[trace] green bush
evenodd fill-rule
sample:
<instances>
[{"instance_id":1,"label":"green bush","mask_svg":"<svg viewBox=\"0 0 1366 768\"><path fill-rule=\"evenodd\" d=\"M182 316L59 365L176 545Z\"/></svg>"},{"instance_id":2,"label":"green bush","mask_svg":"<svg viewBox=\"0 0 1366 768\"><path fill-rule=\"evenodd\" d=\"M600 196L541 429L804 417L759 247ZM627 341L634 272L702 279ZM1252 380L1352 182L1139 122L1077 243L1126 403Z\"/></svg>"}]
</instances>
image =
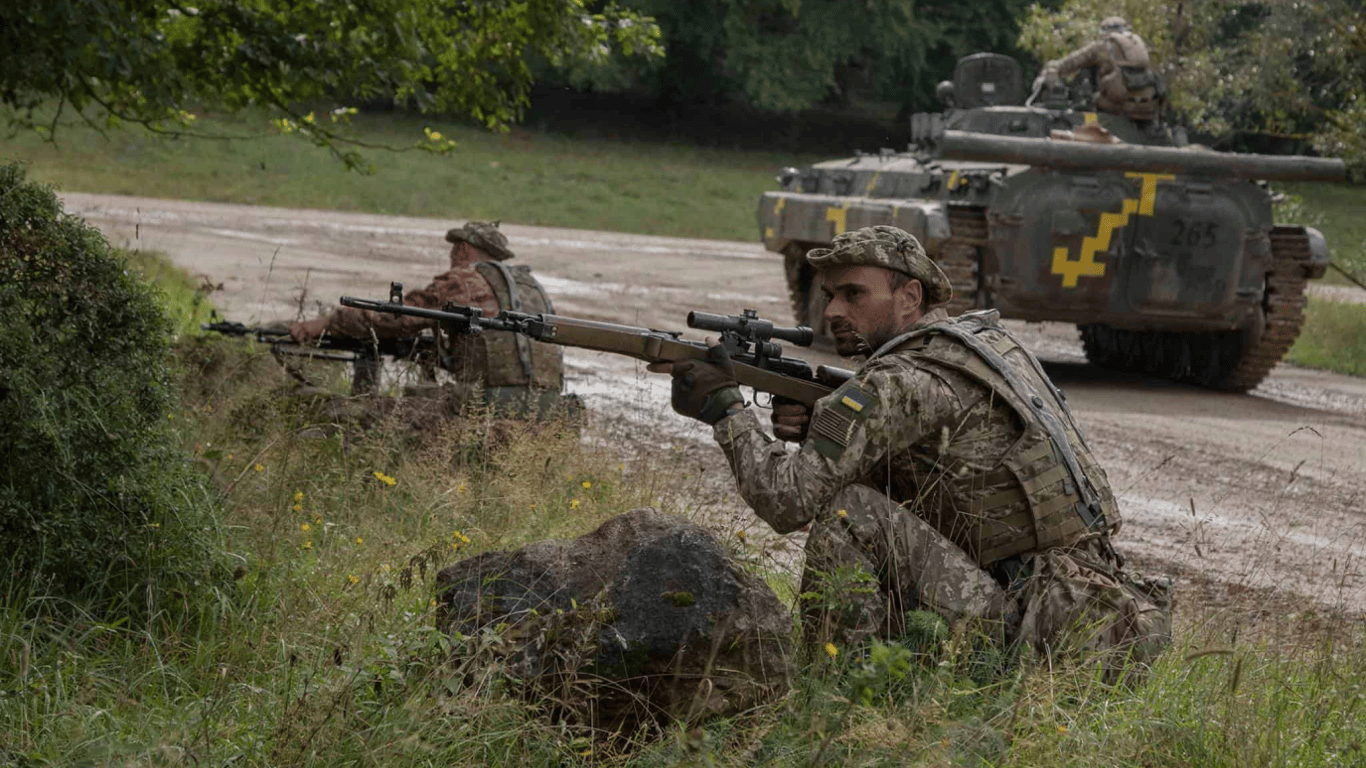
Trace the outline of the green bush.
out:
<instances>
[{"instance_id":1,"label":"green bush","mask_svg":"<svg viewBox=\"0 0 1366 768\"><path fill-rule=\"evenodd\" d=\"M78 600L147 617L169 607L203 605L202 593L226 583L227 562L211 496L180 451L173 428L175 393L169 365L169 322L154 291L131 274L100 233L64 212L52 189L25 181L22 166L0 166L0 425L0 558L4 558L11 589Z\"/></svg>"}]
</instances>

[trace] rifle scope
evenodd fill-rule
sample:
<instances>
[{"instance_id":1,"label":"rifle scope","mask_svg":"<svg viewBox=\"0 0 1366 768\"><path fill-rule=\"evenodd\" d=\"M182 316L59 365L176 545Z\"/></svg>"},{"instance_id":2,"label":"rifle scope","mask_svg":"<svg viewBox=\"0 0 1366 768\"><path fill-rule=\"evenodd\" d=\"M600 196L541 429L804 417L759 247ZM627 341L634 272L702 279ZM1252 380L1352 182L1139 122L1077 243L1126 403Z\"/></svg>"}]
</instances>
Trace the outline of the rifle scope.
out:
<instances>
[{"instance_id":1,"label":"rifle scope","mask_svg":"<svg viewBox=\"0 0 1366 768\"><path fill-rule=\"evenodd\" d=\"M748 340L760 340L779 339L800 346L807 347L813 343L814 334L811 328L803 326L793 327L777 327L770 321L759 319L753 310L745 310L742 316L728 316L693 311L687 315L687 325L691 328L709 331L735 333Z\"/></svg>"}]
</instances>

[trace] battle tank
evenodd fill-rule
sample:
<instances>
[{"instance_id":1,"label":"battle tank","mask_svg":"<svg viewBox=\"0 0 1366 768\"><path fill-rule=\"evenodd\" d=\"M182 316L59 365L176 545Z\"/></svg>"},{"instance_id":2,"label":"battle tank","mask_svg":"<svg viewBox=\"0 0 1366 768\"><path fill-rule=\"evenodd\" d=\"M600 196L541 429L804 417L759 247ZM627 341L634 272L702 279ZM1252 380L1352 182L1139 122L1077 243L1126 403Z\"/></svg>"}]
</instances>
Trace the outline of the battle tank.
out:
<instances>
[{"instance_id":1,"label":"battle tank","mask_svg":"<svg viewBox=\"0 0 1366 768\"><path fill-rule=\"evenodd\" d=\"M783 254L795 318L827 338L818 275L805 263L804 254L846 230L878 224L893 224L915 235L953 282L952 314L975 308L995 308L1006 318L1076 323L1090 362L1230 391L1246 391L1256 386L1291 347L1303 322L1306 280L1321 277L1330 262L1326 240L1312 227L1274 223L1272 180L1341 181L1346 167L1336 159L1222 153L1184 145L1180 131L1074 107L1086 94L1064 92L1032 105L1018 62L999 54L976 54L959 61L952 84L941 84L940 99L952 101L944 113L913 115L910 148L785 169L779 177L782 190L764 193L757 210L761 235L767 249Z\"/></svg>"}]
</instances>

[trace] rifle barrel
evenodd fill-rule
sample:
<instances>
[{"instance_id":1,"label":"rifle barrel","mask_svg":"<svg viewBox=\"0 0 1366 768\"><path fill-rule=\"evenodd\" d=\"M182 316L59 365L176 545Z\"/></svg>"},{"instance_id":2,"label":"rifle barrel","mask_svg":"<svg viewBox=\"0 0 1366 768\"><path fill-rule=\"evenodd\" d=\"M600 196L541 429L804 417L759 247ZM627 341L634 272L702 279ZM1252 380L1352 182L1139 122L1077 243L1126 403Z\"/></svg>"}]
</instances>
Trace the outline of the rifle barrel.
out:
<instances>
[{"instance_id":1,"label":"rifle barrel","mask_svg":"<svg viewBox=\"0 0 1366 768\"><path fill-rule=\"evenodd\" d=\"M708 346L700 342L681 339L677 333L584 319L544 314L535 315L504 310L491 317L484 317L475 309L458 305L438 310L343 296L339 302L345 306L373 311L426 318L442 323L456 331L482 329L518 333L541 342L620 354L648 362L678 362L691 359L704 360L708 355ZM799 359L752 354L735 356L734 366L740 384L811 405L834 389L818 381L809 364ZM772 327L771 323L757 321L765 324L765 330Z\"/></svg>"}]
</instances>

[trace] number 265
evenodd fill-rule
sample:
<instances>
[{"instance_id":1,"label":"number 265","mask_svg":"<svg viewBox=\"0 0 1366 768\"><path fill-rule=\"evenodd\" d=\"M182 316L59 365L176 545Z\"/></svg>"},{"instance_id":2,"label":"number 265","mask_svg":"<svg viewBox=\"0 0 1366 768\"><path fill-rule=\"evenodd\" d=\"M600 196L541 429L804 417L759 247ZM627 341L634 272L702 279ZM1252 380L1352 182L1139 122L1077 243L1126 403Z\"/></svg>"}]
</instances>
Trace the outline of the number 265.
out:
<instances>
[{"instance_id":1,"label":"number 265","mask_svg":"<svg viewBox=\"0 0 1366 768\"><path fill-rule=\"evenodd\" d=\"M1175 222L1175 233L1170 242L1171 245L1182 245L1190 247L1211 247L1217 240L1217 222L1187 222L1178 218Z\"/></svg>"}]
</instances>

